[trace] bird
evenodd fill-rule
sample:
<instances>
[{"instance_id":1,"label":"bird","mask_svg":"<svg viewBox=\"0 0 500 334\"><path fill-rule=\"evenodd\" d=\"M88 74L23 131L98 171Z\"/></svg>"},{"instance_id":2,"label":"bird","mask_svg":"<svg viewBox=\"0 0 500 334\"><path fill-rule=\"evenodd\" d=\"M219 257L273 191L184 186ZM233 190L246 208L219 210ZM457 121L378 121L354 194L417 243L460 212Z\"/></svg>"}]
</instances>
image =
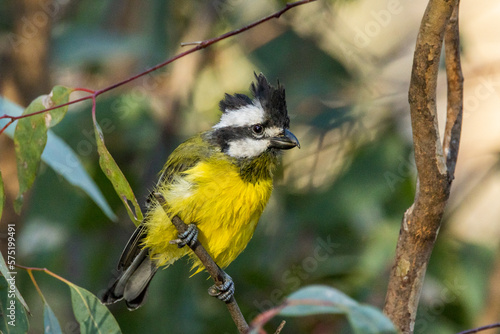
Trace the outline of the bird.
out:
<instances>
[{"instance_id":1,"label":"bird","mask_svg":"<svg viewBox=\"0 0 500 334\"><path fill-rule=\"evenodd\" d=\"M271 85L263 74L254 74L256 80L249 85L253 97L238 93L231 95L227 93L219 103L221 114L220 120L209 130L195 135L178 146L170 155L160 173L159 179L147 201L145 217L130 238L118 262L118 276L100 299L106 305L124 299L129 310L135 310L143 304L152 278L160 267L167 267L186 255L192 260L193 275L204 270L204 266L189 247L183 247L198 240L220 268L226 268L246 247L253 235L260 217L270 198L273 187L273 175L279 163L280 151L300 147L298 139L289 129L289 118L286 103L284 86L277 82L276 86ZM223 285L214 287L220 292L216 294L219 299L226 301L234 294L234 282L227 274ZM185 234L179 234L171 220L175 215L189 226Z\"/></svg>"}]
</instances>

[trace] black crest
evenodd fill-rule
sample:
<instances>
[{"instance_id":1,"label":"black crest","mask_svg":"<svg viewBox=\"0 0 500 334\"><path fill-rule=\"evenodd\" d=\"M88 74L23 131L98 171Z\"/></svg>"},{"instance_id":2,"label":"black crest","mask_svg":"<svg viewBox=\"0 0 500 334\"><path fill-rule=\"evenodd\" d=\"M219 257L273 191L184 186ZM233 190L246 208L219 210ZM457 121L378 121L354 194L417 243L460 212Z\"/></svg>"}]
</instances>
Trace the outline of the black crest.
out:
<instances>
[{"instance_id":1,"label":"black crest","mask_svg":"<svg viewBox=\"0 0 500 334\"><path fill-rule=\"evenodd\" d=\"M244 106L253 104L252 100L247 96L243 94L239 94L231 95L226 93L224 100L219 101L219 107L222 112L226 112L226 110L233 110L238 109Z\"/></svg>"},{"instance_id":2,"label":"black crest","mask_svg":"<svg viewBox=\"0 0 500 334\"><path fill-rule=\"evenodd\" d=\"M259 101L264 110L269 114L269 119L275 124L282 127L288 128L289 122L287 111L284 87L278 82L277 87L270 85L266 78L262 73L258 75L254 73L257 82L252 83L250 89L255 99ZM231 95L226 93L224 99L219 102L219 107L222 112L226 112L228 110L235 110L248 105L254 105L254 101L244 94L237 94Z\"/></svg>"},{"instance_id":3,"label":"black crest","mask_svg":"<svg viewBox=\"0 0 500 334\"><path fill-rule=\"evenodd\" d=\"M287 112L286 100L284 87L278 82L277 87L270 85L266 78L262 73L258 75L254 73L258 83L252 83L250 88L255 98L259 100L264 110L270 114L270 118L278 125L287 128L289 127L289 118Z\"/></svg>"}]
</instances>

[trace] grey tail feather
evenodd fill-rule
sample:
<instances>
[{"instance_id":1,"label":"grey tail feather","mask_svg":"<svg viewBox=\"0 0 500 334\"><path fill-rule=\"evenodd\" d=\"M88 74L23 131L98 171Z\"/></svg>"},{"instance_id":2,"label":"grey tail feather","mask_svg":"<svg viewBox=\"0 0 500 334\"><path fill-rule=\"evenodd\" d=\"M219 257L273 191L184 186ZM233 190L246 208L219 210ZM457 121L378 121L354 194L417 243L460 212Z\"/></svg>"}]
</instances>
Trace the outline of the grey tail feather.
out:
<instances>
[{"instance_id":1,"label":"grey tail feather","mask_svg":"<svg viewBox=\"0 0 500 334\"><path fill-rule=\"evenodd\" d=\"M150 282L157 270L156 263L149 258L149 249L142 249L139 253L133 260L129 267L124 271L120 275L109 289L104 294L101 299L104 304L111 304L123 299L125 299L127 306L130 310L135 310L143 304Z\"/></svg>"}]
</instances>

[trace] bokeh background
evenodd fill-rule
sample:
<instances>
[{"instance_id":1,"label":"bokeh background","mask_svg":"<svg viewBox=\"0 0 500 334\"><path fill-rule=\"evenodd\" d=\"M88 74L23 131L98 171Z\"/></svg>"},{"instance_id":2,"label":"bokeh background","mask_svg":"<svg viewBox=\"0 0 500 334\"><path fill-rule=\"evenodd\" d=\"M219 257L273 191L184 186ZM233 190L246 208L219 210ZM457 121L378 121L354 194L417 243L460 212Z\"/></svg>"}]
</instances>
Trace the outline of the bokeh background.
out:
<instances>
[{"instance_id":1,"label":"bokeh background","mask_svg":"<svg viewBox=\"0 0 500 334\"><path fill-rule=\"evenodd\" d=\"M416 175L413 159L407 95L415 40L426 0L325 0L301 6L270 22L184 58L152 74L99 97L97 104L98 119L107 122L106 143L141 202L145 199L169 153L186 138L213 125L220 116L216 106L225 93L248 93L254 70L285 84L292 130L301 141L302 149L286 152L273 196L246 251L227 270L236 282L236 295L247 321L278 303L288 294L308 284L328 284L359 300L382 308L402 215L413 201ZM4 0L0 2L0 95L24 106L56 84L97 89L113 84L185 50L179 43L203 40L246 25L284 6L284 1L211 0L207 1L118 0ZM500 321L500 258L498 254L500 231L500 116L499 112L500 4L492 0L462 0L460 22L465 90L463 133L455 179L445 219L428 269L415 329L415 333L449 333ZM98 166L89 102L72 106L64 120L53 130L73 148L119 218L114 223L80 190L73 187L44 164L20 217L13 212L12 203L18 188L12 139L0 135L0 168L5 184L7 200L0 226L0 248L5 251L6 224L17 224L17 264L47 268L99 296L110 283L119 254L134 228L114 190ZM211 282L204 273L189 278L189 264L181 261L154 277L146 305L131 314L122 303L110 306L124 333L232 333L236 331L224 306L205 294ZM68 286L40 272L34 275L66 334L80 332L72 313ZM288 320L284 333L351 333L345 318L323 316ZM43 332L43 305L26 273L17 274L18 287L32 310L30 334ZM439 81L438 102L443 126L447 85L442 74ZM267 328L272 333L282 319L274 319Z\"/></svg>"}]
</instances>

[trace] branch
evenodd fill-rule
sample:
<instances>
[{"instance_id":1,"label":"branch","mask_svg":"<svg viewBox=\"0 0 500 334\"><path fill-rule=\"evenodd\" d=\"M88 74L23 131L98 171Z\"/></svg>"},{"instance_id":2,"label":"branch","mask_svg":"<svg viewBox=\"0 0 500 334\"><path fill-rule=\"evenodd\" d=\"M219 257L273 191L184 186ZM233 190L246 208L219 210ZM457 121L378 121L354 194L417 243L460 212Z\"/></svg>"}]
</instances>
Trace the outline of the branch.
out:
<instances>
[{"instance_id":1,"label":"branch","mask_svg":"<svg viewBox=\"0 0 500 334\"><path fill-rule=\"evenodd\" d=\"M445 154L447 167L449 173L453 178L457 159L460 141L463 110L463 75L461 70L460 55L459 24L458 18L459 0L457 0L457 4L446 27L445 36L445 60L448 92L447 111L447 117L444 138L443 149Z\"/></svg>"},{"instance_id":2,"label":"branch","mask_svg":"<svg viewBox=\"0 0 500 334\"><path fill-rule=\"evenodd\" d=\"M402 222L396 252L395 262L391 270L384 312L393 322L398 330L405 333L413 333L418 304L426 270L441 223L454 174L459 145L462 119L462 78L459 57L458 18L458 1L430 0L422 20L415 50L409 93L409 98L415 155L418 176L416 193L414 203L405 213ZM446 30L446 63L448 82L448 98L447 121L445 132L445 138L442 144L439 134L436 103L436 90L440 56Z\"/></svg>"},{"instance_id":3,"label":"branch","mask_svg":"<svg viewBox=\"0 0 500 334\"><path fill-rule=\"evenodd\" d=\"M490 329L496 328L500 328L500 323L495 323L493 324L492 324L468 330L457 333L458 334L471 334L476 333Z\"/></svg>"},{"instance_id":4,"label":"branch","mask_svg":"<svg viewBox=\"0 0 500 334\"><path fill-rule=\"evenodd\" d=\"M302 0L287 4L280 10L272 14L243 27L226 33L214 38L194 43L182 43L185 45L195 44L196 46L140 73L114 84L99 90L81 89L77 89L84 91L89 92L91 95L63 104L29 114L19 116L1 115L0 119L11 119L0 131L0 135L11 124L18 119L28 117L65 106L71 105L86 100L93 99L95 100L98 96L111 90L126 84L148 74L161 68L183 57L212 45L223 40L236 35L253 28L256 26L275 18L278 18L292 8L308 3L316 1L317 0Z\"/></svg>"},{"instance_id":5,"label":"branch","mask_svg":"<svg viewBox=\"0 0 500 334\"><path fill-rule=\"evenodd\" d=\"M194 244L189 246L203 264L205 268L217 285L222 285L224 281L225 273L214 261L200 242L197 239ZM248 333L249 328L233 295L226 303L225 301L228 310L240 333ZM188 227L178 216L174 216L171 221L178 231L180 233L187 232ZM154 195L162 207L164 208L165 200L159 193Z\"/></svg>"}]
</instances>

